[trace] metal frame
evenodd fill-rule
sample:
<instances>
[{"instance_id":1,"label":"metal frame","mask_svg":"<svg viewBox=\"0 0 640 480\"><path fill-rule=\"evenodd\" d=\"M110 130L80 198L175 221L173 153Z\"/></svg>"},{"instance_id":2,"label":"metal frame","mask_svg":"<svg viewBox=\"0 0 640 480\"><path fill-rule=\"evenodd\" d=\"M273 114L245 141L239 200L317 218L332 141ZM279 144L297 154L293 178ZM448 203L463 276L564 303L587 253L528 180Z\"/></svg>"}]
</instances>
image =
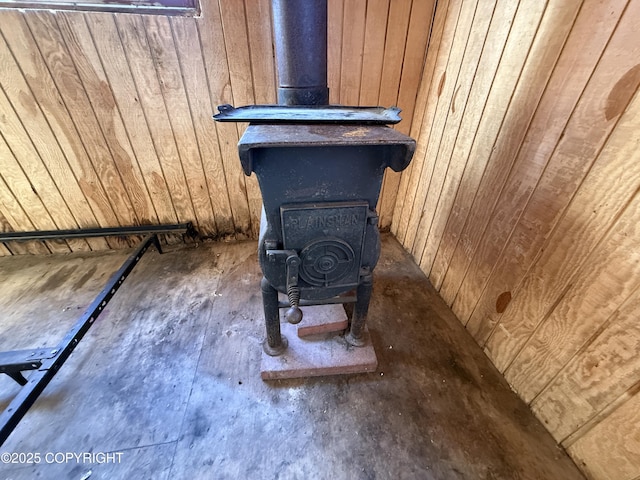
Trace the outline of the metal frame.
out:
<instances>
[{"instance_id":1,"label":"metal frame","mask_svg":"<svg viewBox=\"0 0 640 480\"><path fill-rule=\"evenodd\" d=\"M101 228L70 230L36 231L22 232L0 232L0 242L15 241L50 240L114 236L125 236L154 234L185 233L194 239L197 235L192 223L164 225L152 225L125 227Z\"/></svg>"},{"instance_id":2,"label":"metal frame","mask_svg":"<svg viewBox=\"0 0 640 480\"><path fill-rule=\"evenodd\" d=\"M148 233L136 249L113 275L84 313L56 347L4 352L0 352L0 373L5 373L23 386L8 406L0 415L0 446L3 444L79 343L147 250L153 244L159 253L163 253L157 233L185 233L193 235L195 231L189 223L178 225L163 225L147 227L128 227L109 229L80 230L53 232L21 232L17 234L18 238L12 237L11 240L34 240L120 235L131 235ZM27 370L35 370L28 380L20 373ZM0 241L4 241L8 234L1 234Z\"/></svg>"}]
</instances>

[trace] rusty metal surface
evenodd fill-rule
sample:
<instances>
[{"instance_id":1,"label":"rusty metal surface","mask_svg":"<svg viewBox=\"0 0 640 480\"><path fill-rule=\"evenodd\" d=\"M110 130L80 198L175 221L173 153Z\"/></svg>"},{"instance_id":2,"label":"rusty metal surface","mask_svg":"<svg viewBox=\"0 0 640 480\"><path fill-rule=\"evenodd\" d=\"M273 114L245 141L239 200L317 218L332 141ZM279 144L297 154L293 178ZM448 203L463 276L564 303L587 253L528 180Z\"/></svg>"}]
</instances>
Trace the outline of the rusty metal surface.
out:
<instances>
[{"instance_id":1,"label":"rusty metal surface","mask_svg":"<svg viewBox=\"0 0 640 480\"><path fill-rule=\"evenodd\" d=\"M329 105L316 106L280 105L253 105L238 107L233 107L229 105L222 105L218 106L219 113L213 117L216 121L229 122L243 122L276 124L289 123L312 123L386 125L396 124L402 120L399 114L401 110L395 106L387 108L376 106L351 106Z\"/></svg>"}]
</instances>

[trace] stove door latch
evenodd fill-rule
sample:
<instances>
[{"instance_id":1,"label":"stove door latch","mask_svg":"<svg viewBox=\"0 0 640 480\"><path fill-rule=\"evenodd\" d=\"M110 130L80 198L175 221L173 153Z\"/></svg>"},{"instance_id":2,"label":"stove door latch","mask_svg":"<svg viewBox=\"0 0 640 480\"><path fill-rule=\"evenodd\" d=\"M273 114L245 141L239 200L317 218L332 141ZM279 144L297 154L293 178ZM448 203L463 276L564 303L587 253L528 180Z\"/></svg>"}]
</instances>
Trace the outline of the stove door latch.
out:
<instances>
[{"instance_id":1,"label":"stove door latch","mask_svg":"<svg viewBox=\"0 0 640 480\"><path fill-rule=\"evenodd\" d=\"M285 313L285 319L292 324L297 324L301 322L303 314L299 307L300 295L300 290L298 286L299 270L301 261L296 251L292 250L277 250L267 249L267 258L271 261L275 261L277 257L286 257L285 263L286 267L286 282L287 294L290 306Z\"/></svg>"}]
</instances>

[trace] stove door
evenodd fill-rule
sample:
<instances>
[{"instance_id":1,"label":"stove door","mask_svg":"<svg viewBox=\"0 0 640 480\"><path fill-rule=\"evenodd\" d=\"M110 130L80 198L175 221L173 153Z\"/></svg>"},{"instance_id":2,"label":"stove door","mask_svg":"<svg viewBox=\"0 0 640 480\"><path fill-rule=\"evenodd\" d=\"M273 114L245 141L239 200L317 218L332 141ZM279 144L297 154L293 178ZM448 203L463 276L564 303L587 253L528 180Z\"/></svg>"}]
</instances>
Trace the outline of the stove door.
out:
<instances>
[{"instance_id":1,"label":"stove door","mask_svg":"<svg viewBox=\"0 0 640 480\"><path fill-rule=\"evenodd\" d=\"M358 286L368 216L369 212L368 203L356 201L282 205L280 209L284 250L296 251L301 261L299 271L301 293L303 298L320 298L322 290L337 290L346 291Z\"/></svg>"}]
</instances>

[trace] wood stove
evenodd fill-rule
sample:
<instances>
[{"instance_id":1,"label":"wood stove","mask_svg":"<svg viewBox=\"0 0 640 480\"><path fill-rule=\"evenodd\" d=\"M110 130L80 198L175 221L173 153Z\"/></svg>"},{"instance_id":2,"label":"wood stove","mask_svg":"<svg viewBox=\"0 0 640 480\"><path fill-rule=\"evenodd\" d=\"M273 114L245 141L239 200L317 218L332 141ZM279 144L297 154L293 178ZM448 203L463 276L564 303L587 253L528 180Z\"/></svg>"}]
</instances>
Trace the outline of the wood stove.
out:
<instances>
[{"instance_id":1,"label":"wood stove","mask_svg":"<svg viewBox=\"0 0 640 480\"><path fill-rule=\"evenodd\" d=\"M273 11L279 79L278 97L280 105L239 107L221 106L215 120L250 122L239 143L240 158L245 175L256 174L263 198L263 207L259 243L259 259L264 277L261 282L267 337L263 345L267 355L278 356L287 350L287 339L281 334L279 308L286 308L285 318L293 325L303 320L299 306L351 302L355 304L346 339L350 345L361 346L372 289L373 271L380 253L380 240L376 208L385 168L400 171L407 167L415 149L414 140L387 126L400 121L397 108L329 106L326 78L326 0L273 0ZM287 295L287 302L279 302L278 291Z\"/></svg>"}]
</instances>

